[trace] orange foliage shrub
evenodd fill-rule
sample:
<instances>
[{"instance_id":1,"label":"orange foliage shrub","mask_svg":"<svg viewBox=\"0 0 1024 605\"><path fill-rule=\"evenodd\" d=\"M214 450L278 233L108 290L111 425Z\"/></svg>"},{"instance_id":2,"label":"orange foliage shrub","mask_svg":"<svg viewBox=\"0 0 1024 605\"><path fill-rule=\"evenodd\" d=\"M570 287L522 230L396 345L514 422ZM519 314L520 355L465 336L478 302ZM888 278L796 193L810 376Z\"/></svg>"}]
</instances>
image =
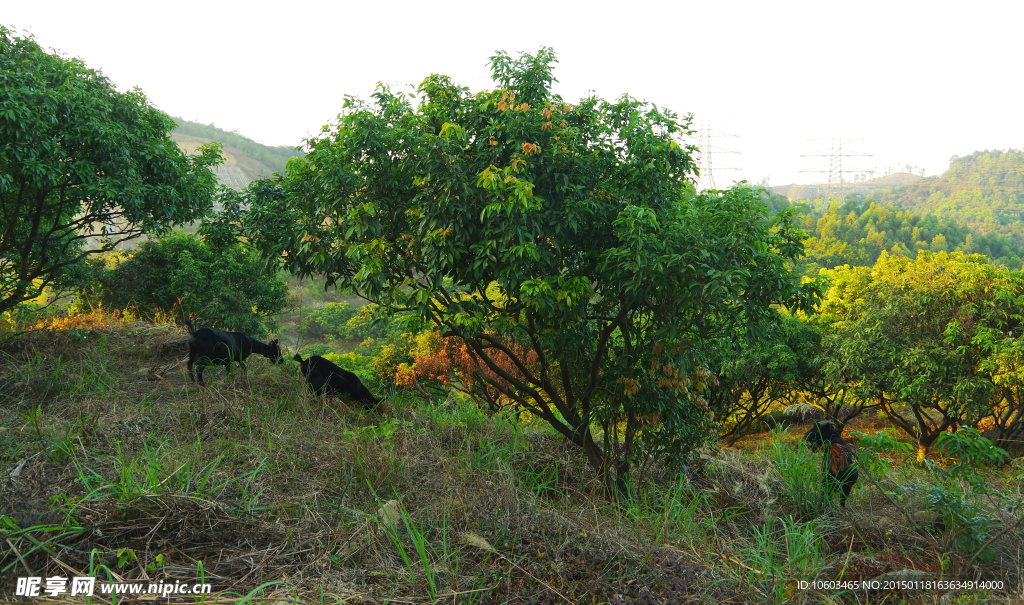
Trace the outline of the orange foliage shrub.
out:
<instances>
[{"instance_id":1,"label":"orange foliage shrub","mask_svg":"<svg viewBox=\"0 0 1024 605\"><path fill-rule=\"evenodd\" d=\"M503 388L512 389L512 385L484 362L459 337L444 337L436 331L429 330L417 335L413 355L413 364L401 364L395 371L395 383L413 389L416 382L437 384L447 387L452 387L467 392L474 386L488 386L496 383ZM525 376L508 355L496 348L487 348L485 353L501 371L518 380L523 380ZM535 350L527 351L523 346L514 343L505 345L531 372L536 370L538 356ZM489 393L496 398L500 398L497 393Z\"/></svg>"}]
</instances>

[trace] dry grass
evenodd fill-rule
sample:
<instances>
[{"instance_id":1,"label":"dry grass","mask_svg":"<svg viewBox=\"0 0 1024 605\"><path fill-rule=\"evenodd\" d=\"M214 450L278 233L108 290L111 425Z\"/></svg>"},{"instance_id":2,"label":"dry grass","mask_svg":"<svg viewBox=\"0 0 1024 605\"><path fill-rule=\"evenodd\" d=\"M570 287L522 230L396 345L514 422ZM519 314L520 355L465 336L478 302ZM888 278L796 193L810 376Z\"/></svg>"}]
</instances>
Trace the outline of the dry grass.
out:
<instances>
[{"instance_id":1,"label":"dry grass","mask_svg":"<svg viewBox=\"0 0 1024 605\"><path fill-rule=\"evenodd\" d=\"M681 483L655 471L639 489L635 503L611 505L578 454L563 439L535 426L524 427L453 400L427 405L394 392L374 414L339 401L314 398L304 389L293 362L275 366L260 358L251 359L248 372L215 370L207 389L188 383L164 341L182 333L170 327L92 316L61 319L55 330L43 325L0 342L0 446L4 474L0 480L0 512L14 523L3 530L0 564L9 580L22 575L89 575L190 582L201 574L214 584L217 601L234 602L258 587L260 600L364 602L536 602L689 603L774 602L786 594L798 602L857 602L857 596L789 590L799 568L789 559L776 574L758 551L758 536L785 547L794 530L810 536L819 578L865 579L904 569L942 573L929 544L878 491L861 480L848 510L782 523L798 510L770 456L728 449L706 451ZM1007 555L1019 533L1001 543L999 566L987 563L979 570L1019 585L1020 560Z\"/></svg>"}]
</instances>

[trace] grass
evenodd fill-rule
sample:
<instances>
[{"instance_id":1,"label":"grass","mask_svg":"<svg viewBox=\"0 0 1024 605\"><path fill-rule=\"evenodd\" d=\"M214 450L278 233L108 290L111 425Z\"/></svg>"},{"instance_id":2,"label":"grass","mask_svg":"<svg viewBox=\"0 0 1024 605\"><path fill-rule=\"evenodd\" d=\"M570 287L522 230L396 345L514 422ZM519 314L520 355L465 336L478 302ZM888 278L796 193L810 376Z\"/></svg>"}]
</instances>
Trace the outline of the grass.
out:
<instances>
[{"instance_id":1,"label":"grass","mask_svg":"<svg viewBox=\"0 0 1024 605\"><path fill-rule=\"evenodd\" d=\"M772 430L761 454L773 463L783 482L783 492L787 498L787 509L798 518L802 520L811 520L823 514L832 503L825 501L823 495L821 455L815 453L801 440L793 442L786 431L777 428Z\"/></svg>"},{"instance_id":2,"label":"grass","mask_svg":"<svg viewBox=\"0 0 1024 605\"><path fill-rule=\"evenodd\" d=\"M705 602L859 602L854 594L797 589L798 580L867 579L906 568L947 578L959 573L949 562L969 558L955 548L968 525L929 516L927 492L902 489L910 485L932 486L975 507L972 518L1005 519L1005 503L991 496L970 501L971 486L895 456L874 484L861 478L845 511L820 502L820 460L798 443L799 432L774 431L745 450L708 448L682 475L655 467L634 485L631 498L611 504L577 451L548 429L507 416L490 417L459 395L428 403L396 390L376 413L311 395L302 385L293 361L278 366L254 358L247 373L214 371L208 388L195 387L178 370L154 378L144 370L174 362L162 346L173 328L94 315L90 318L62 319L58 329L34 329L0 340L0 457L6 478L0 485L0 575L68 575L67 565L83 575L213 582L215 594L206 601L261 602L298 599L322 603L399 602ZM977 561L974 570L1008 584L989 601L1008 603L1021 592L1022 537L1018 530L990 545L992 557ZM1007 492L1021 488L1012 465L986 479ZM909 602L933 602L941 593L902 595ZM907 523L902 508L923 521Z\"/></svg>"}]
</instances>

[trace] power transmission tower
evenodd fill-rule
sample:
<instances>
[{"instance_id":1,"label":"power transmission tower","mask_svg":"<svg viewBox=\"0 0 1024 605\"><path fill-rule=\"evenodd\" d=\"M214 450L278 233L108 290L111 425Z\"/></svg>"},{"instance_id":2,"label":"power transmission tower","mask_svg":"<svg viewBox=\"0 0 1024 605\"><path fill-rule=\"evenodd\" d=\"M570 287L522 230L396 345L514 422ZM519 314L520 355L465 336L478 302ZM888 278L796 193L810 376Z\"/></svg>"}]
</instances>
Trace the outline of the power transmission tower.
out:
<instances>
[{"instance_id":1,"label":"power transmission tower","mask_svg":"<svg viewBox=\"0 0 1024 605\"><path fill-rule=\"evenodd\" d=\"M827 209L829 201L835 199L841 203L845 198L845 174L867 173L871 170L866 170L844 167L844 158L853 157L872 157L874 154L858 153L852 153L844 150L844 145L862 140L863 139L808 139L814 141L831 141L831 148L808 154L802 154L801 157L828 157L830 160L828 165L806 170L800 170L801 173L813 173L828 174L828 180L826 185L823 203L823 211Z\"/></svg>"},{"instance_id":2,"label":"power transmission tower","mask_svg":"<svg viewBox=\"0 0 1024 605\"><path fill-rule=\"evenodd\" d=\"M739 139L739 135L725 133L711 129L709 120L701 120L698 133L698 146L700 158L700 176L698 180L698 190L716 188L712 169L723 170L740 170L740 168L713 163L713 154L739 154L740 152L717 147L712 144L712 139L728 137Z\"/></svg>"}]
</instances>

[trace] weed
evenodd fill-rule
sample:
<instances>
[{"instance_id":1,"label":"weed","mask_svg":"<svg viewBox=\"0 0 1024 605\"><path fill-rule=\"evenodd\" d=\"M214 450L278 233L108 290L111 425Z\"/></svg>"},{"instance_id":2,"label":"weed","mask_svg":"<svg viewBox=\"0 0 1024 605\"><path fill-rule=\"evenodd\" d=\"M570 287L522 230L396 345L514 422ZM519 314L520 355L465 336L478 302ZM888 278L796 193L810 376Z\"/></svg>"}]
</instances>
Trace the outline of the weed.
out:
<instances>
[{"instance_id":1,"label":"weed","mask_svg":"<svg viewBox=\"0 0 1024 605\"><path fill-rule=\"evenodd\" d=\"M417 525L412 519L409 513L400 501L393 500L388 502L380 504L380 513L374 517L377 524L389 538L402 560L410 576L416 578L416 571L412 560L407 552L399 534L396 517L400 518L411 541L428 585L429 596L431 600L435 599L437 594L437 585L431 562L431 550L421 525ZM442 528L444 534L446 528Z\"/></svg>"},{"instance_id":2,"label":"weed","mask_svg":"<svg viewBox=\"0 0 1024 605\"><path fill-rule=\"evenodd\" d=\"M10 555L0 556L0 574L9 574L20 561L28 571L27 559L39 550L50 556L59 556L54 548L67 539L79 536L88 530L78 525L53 524L32 526L23 529L18 526L11 517L0 515L0 539L11 548Z\"/></svg>"},{"instance_id":3,"label":"weed","mask_svg":"<svg viewBox=\"0 0 1024 605\"><path fill-rule=\"evenodd\" d=\"M800 523L790 517L778 518L768 527L751 527L753 543L744 556L752 573L751 579L773 595L778 603L785 599L787 587L793 580L813 580L827 567L826 560L827 550L816 522Z\"/></svg>"}]
</instances>

